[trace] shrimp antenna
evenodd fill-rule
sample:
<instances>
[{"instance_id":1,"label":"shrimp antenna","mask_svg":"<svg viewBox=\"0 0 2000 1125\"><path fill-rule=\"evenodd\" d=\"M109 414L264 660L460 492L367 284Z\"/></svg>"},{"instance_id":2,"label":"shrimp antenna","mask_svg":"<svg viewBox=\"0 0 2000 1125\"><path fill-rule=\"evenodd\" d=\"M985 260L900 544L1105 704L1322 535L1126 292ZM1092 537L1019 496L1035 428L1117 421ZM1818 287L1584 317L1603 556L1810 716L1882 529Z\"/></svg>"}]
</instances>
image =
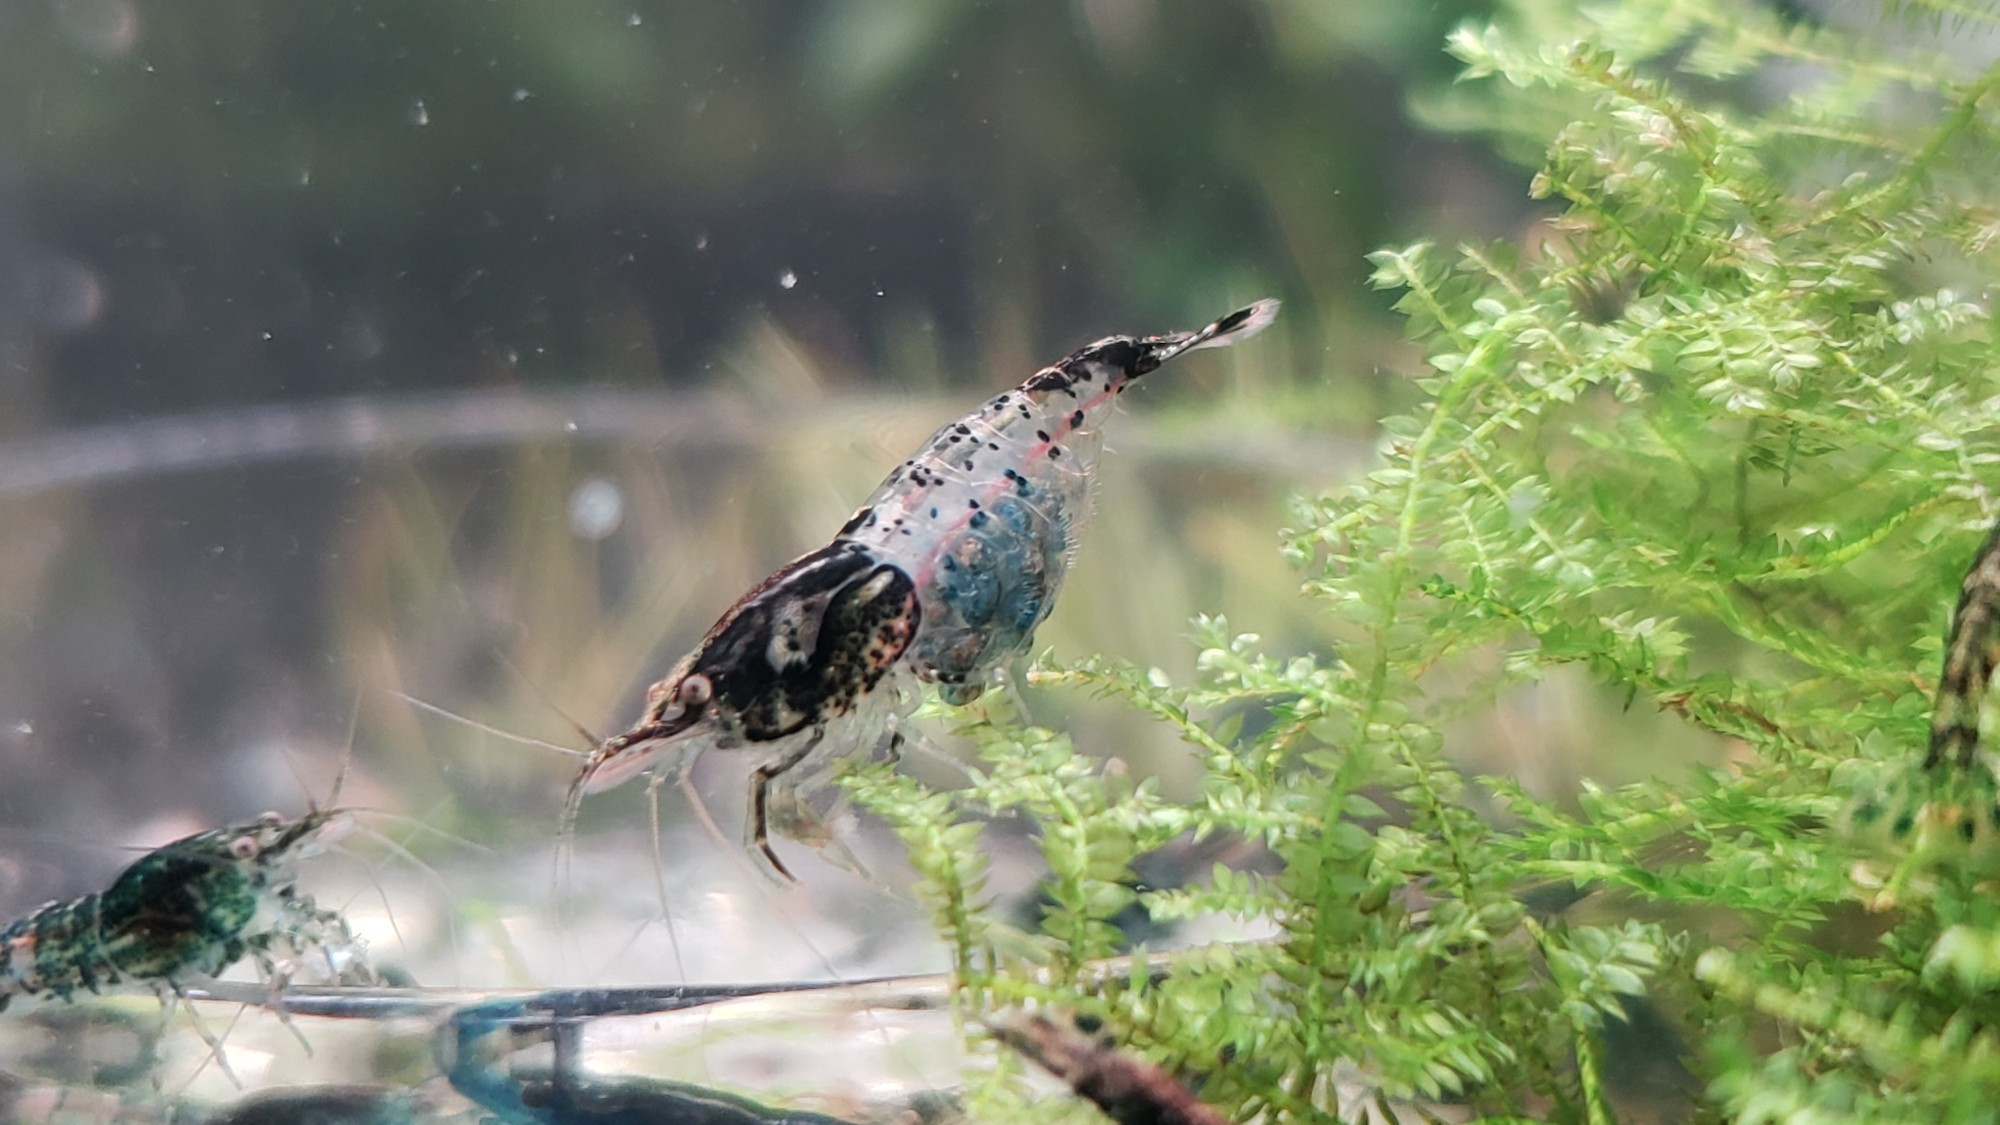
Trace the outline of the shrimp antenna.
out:
<instances>
[{"instance_id":1,"label":"shrimp antenna","mask_svg":"<svg viewBox=\"0 0 2000 1125\"><path fill-rule=\"evenodd\" d=\"M418 698L395 688L388 688L391 695L420 710L503 740L553 752L567 757L591 759L594 753L502 730ZM580 773L567 794L559 831L553 877L558 893L558 914L566 917L567 911L559 892L568 870L575 822L580 811L584 774ZM502 664L532 690L594 748L598 741L594 735L564 712L504 653L498 653Z\"/></svg>"},{"instance_id":2,"label":"shrimp antenna","mask_svg":"<svg viewBox=\"0 0 2000 1125\"><path fill-rule=\"evenodd\" d=\"M311 787L300 768L289 746L280 746L279 756L286 766L294 781L306 798L309 813L319 811L317 802L313 796Z\"/></svg>"},{"instance_id":3,"label":"shrimp antenna","mask_svg":"<svg viewBox=\"0 0 2000 1125\"><path fill-rule=\"evenodd\" d=\"M405 937L397 920L387 891L363 857L357 853L341 848L333 848L334 852L360 861L369 884L383 908L384 917L400 948L408 955L412 952L411 946ZM336 913L344 916L362 891L342 902ZM360 831L366 831L379 842L385 842L387 837L372 830L356 829ZM329 970L335 969L332 954L329 949L327 956Z\"/></svg>"},{"instance_id":4,"label":"shrimp antenna","mask_svg":"<svg viewBox=\"0 0 2000 1125\"><path fill-rule=\"evenodd\" d=\"M589 746L596 747L602 740L558 705L538 681L531 678L503 651L497 651L496 655L503 666L518 680L538 697L540 701L572 728Z\"/></svg>"},{"instance_id":5,"label":"shrimp antenna","mask_svg":"<svg viewBox=\"0 0 2000 1125\"><path fill-rule=\"evenodd\" d=\"M552 858L551 889L556 905L559 926L565 933L569 932L573 918L565 889L573 867L576 828L584 795L584 786L589 776L589 768L587 763L584 769L579 770L566 791L563 805L559 818L556 845Z\"/></svg>"},{"instance_id":6,"label":"shrimp antenna","mask_svg":"<svg viewBox=\"0 0 2000 1125\"><path fill-rule=\"evenodd\" d=\"M483 733L511 742L549 751L569 757L586 758L591 756L589 752L502 730L428 702L394 688L387 688L388 692L402 701L418 709Z\"/></svg>"},{"instance_id":7,"label":"shrimp antenna","mask_svg":"<svg viewBox=\"0 0 2000 1125\"><path fill-rule=\"evenodd\" d=\"M352 761L361 705L361 695L357 693L350 709L340 765L327 800L324 806L315 798L312 785L304 775L290 747L280 746L280 756L307 801L308 815L323 813L337 807Z\"/></svg>"},{"instance_id":8,"label":"shrimp antenna","mask_svg":"<svg viewBox=\"0 0 2000 1125\"><path fill-rule=\"evenodd\" d=\"M424 818L370 806L351 806L342 811L352 813L361 813L411 830L413 835L427 835L438 840L489 856L497 854L495 849L429 824ZM433 811L442 807L441 803L433 806Z\"/></svg>"},{"instance_id":9,"label":"shrimp antenna","mask_svg":"<svg viewBox=\"0 0 2000 1125\"><path fill-rule=\"evenodd\" d=\"M362 692L356 691L350 711L341 762L326 804L325 809L337 807L354 758L354 749L358 731L362 700ZM316 812L324 811L312 798L308 792L309 811Z\"/></svg>"},{"instance_id":10,"label":"shrimp antenna","mask_svg":"<svg viewBox=\"0 0 2000 1125\"><path fill-rule=\"evenodd\" d=\"M660 791L666 779L656 772L650 780L647 789L647 797L651 834L651 868L663 920L668 936L675 965L683 985L688 983L687 973L670 904L662 850L662 831L660 811Z\"/></svg>"},{"instance_id":11,"label":"shrimp antenna","mask_svg":"<svg viewBox=\"0 0 2000 1125\"><path fill-rule=\"evenodd\" d=\"M694 784L691 770L682 769L677 781L700 825L737 867L750 876L750 886L770 905L777 920L809 953L830 978L840 980L841 974L831 959L810 937L777 895L784 885L774 889L769 873L756 864L739 845L733 844L720 828ZM871 1008L869 1016L887 1047L891 1034Z\"/></svg>"},{"instance_id":12,"label":"shrimp antenna","mask_svg":"<svg viewBox=\"0 0 2000 1125\"><path fill-rule=\"evenodd\" d=\"M378 828L356 821L356 828L389 852L392 857L408 865L446 896L451 909L445 911L446 936L450 945L455 969L463 963L458 920L449 882L433 867L421 859L403 843ZM450 841L484 852L492 850L436 828L418 817L398 818L372 810L359 810L404 821L404 827L429 833ZM398 924L386 890L375 876L373 869L364 864L364 870L383 903L386 918L400 945L409 953L409 945Z\"/></svg>"}]
</instances>

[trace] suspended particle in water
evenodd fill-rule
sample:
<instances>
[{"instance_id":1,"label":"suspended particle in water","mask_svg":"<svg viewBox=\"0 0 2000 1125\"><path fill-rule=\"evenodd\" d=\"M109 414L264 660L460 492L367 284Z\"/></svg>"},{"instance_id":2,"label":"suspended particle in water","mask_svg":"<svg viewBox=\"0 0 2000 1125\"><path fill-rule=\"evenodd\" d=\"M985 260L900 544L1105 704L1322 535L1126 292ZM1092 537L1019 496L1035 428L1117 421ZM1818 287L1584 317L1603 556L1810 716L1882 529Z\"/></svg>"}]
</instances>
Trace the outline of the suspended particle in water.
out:
<instances>
[{"instance_id":1,"label":"suspended particle in water","mask_svg":"<svg viewBox=\"0 0 2000 1125\"><path fill-rule=\"evenodd\" d=\"M782 290L791 290L798 284L798 277L792 269L785 269L779 274L778 282Z\"/></svg>"},{"instance_id":2,"label":"suspended particle in water","mask_svg":"<svg viewBox=\"0 0 2000 1125\"><path fill-rule=\"evenodd\" d=\"M418 98L413 100L408 113L409 122L413 125L418 127L427 126L430 122L430 117L423 98Z\"/></svg>"}]
</instances>

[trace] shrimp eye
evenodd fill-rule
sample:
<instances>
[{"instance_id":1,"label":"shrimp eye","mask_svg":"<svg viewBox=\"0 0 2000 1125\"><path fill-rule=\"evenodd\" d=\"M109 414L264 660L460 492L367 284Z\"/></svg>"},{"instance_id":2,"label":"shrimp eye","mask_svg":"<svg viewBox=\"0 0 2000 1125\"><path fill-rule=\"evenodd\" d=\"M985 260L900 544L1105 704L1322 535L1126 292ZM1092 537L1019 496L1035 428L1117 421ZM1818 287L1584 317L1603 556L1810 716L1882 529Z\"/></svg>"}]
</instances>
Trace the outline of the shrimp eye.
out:
<instances>
[{"instance_id":1,"label":"shrimp eye","mask_svg":"<svg viewBox=\"0 0 2000 1125\"><path fill-rule=\"evenodd\" d=\"M258 840L253 835L244 835L233 838L228 845L228 852L235 858L241 860L247 860L255 858L261 850Z\"/></svg>"},{"instance_id":2,"label":"shrimp eye","mask_svg":"<svg viewBox=\"0 0 2000 1125\"><path fill-rule=\"evenodd\" d=\"M695 674L687 677L680 684L676 692L676 701L685 708L704 708L712 699L713 687L709 678L705 675Z\"/></svg>"}]
</instances>

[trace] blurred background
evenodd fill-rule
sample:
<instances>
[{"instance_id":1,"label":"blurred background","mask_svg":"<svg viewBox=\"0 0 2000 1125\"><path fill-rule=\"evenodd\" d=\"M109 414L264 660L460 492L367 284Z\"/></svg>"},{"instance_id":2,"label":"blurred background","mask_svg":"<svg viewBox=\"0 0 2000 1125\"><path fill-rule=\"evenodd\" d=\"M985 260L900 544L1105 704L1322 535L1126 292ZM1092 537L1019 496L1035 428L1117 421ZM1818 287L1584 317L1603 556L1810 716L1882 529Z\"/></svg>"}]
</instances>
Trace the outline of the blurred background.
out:
<instances>
[{"instance_id":1,"label":"blurred background","mask_svg":"<svg viewBox=\"0 0 2000 1125\"><path fill-rule=\"evenodd\" d=\"M1367 284L1366 252L1402 240L1513 236L1532 221L1523 169L1413 121L1406 106L1454 75L1442 38L1483 4L1235 0L564 2L6 0L0 7L0 779L0 914L100 887L138 848L229 820L326 801L348 761L340 802L393 810L493 852L387 825L439 874L362 871L336 904L395 908L370 940L431 985L739 979L935 964L881 936L884 904L900 902L893 849L854 833L871 881L800 856L792 865L874 932L829 957L715 881L742 878L738 858L666 801L667 892L655 891L646 807L638 785L590 801L568 891L579 920L560 926L548 862L570 759L427 713L398 692L507 732L571 747L636 715L643 690L752 582L828 537L882 476L934 428L1087 340L1194 327L1262 295L1285 299L1280 323L1252 344L1183 361L1114 420L1087 546L1041 642L1066 658L1101 652L1191 678L1190 614L1219 611L1281 653L1322 646L1275 546L1288 494L1334 487L1368 454L1374 420L1406 398L1398 322ZM1173 738L1107 704L1031 691L1031 715L1187 795L1200 781ZM1564 774L1562 738L1538 729L1530 769ZM765 931L786 951L745 961L736 942ZM740 789L705 781L728 829ZM664 893L678 932L657 932Z\"/></svg>"}]
</instances>

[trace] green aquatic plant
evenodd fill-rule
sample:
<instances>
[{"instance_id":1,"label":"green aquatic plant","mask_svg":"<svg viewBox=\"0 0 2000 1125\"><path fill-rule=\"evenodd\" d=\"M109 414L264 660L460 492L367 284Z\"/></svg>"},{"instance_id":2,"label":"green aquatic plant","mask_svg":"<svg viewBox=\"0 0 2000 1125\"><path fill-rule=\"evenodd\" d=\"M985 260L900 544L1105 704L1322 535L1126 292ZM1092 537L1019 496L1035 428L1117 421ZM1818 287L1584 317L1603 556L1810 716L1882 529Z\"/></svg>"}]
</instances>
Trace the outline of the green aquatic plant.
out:
<instances>
[{"instance_id":1,"label":"green aquatic plant","mask_svg":"<svg viewBox=\"0 0 2000 1125\"><path fill-rule=\"evenodd\" d=\"M970 787L944 795L877 769L848 783L906 839L972 1014L1040 1000L1100 1019L1119 1041L1198 1085L1233 1120L1324 1120L1379 1101L1456 1102L1487 1119L1990 1120L2000 1083L2000 912L1979 832L1916 832L1917 822L1975 825L1991 806L1989 769L1925 770L1932 696L1954 595L1996 510L2000 357L1990 305L2000 272L2000 68L1962 45L1991 43L2000 15L1940 0L1836 25L1802 10L1697 0L1519 0L1449 40L1466 80L1421 105L1435 125L1481 133L1536 167L1529 188L1541 208L1530 237L1451 249L1423 242L1374 254L1375 284L1395 297L1421 361L1364 477L1334 494L1302 499L1282 545L1325 632L1311 652L1279 651L1213 617L1195 622L1196 683L1105 658L1039 665L1030 683L1117 698L1177 732L1206 769L1200 793L1174 801L1048 730L975 718L966 725L981 764ZM1560 685L1588 719L1546 746L1635 781L1554 792L1468 766ZM1049 872L1040 921L1023 929L994 909L978 839L1000 814L1032 822ZM1175 887L1146 886L1132 864L1171 839L1226 834L1258 843L1277 861ZM1121 918L1137 905L1157 920L1217 915L1271 925L1276 935L1121 961Z\"/></svg>"}]
</instances>

